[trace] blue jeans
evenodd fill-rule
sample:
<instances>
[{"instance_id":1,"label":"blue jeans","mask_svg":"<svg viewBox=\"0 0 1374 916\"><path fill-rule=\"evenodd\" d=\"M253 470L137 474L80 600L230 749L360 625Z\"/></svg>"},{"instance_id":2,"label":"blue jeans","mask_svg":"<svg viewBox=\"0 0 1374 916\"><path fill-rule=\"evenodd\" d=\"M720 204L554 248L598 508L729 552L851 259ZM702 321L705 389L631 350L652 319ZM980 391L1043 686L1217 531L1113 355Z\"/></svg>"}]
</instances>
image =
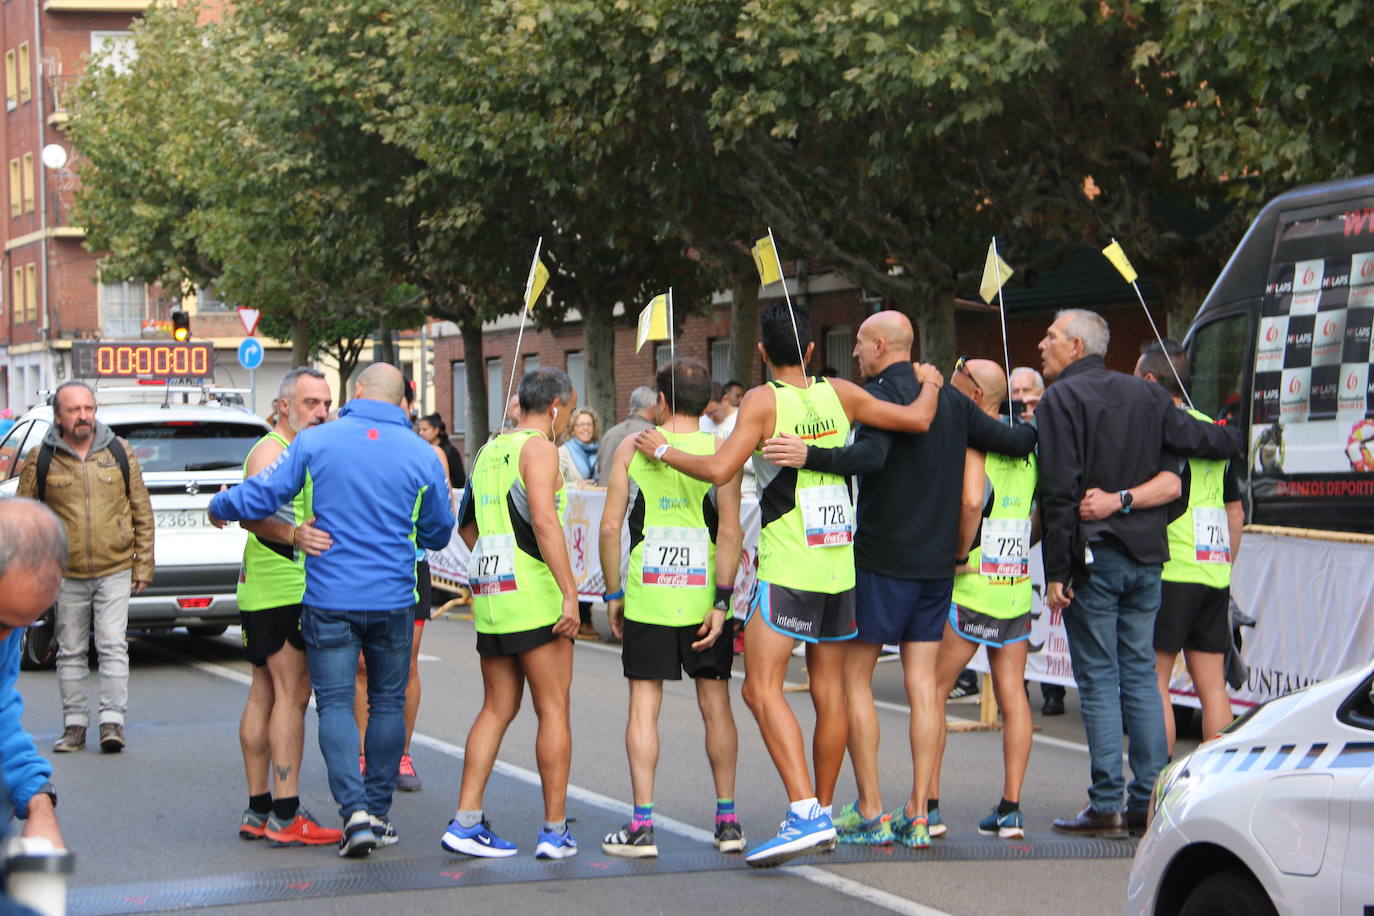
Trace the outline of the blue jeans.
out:
<instances>
[{"instance_id":1,"label":"blue jeans","mask_svg":"<svg viewBox=\"0 0 1374 916\"><path fill-rule=\"evenodd\" d=\"M1161 565L1141 565L1119 550L1099 544L1092 545L1094 560L1085 583L1073 583L1074 598L1064 614L1074 675L1078 687L1090 756L1092 784L1089 793L1092 809L1103 814L1122 810L1123 789L1127 789L1126 806L1132 810L1145 810L1157 776L1168 760L1167 740L1154 665L1153 634L1160 598ZM1129 727L1129 752L1133 778L1128 788L1123 781L1122 713Z\"/></svg>"},{"instance_id":2,"label":"blue jeans","mask_svg":"<svg viewBox=\"0 0 1374 916\"><path fill-rule=\"evenodd\" d=\"M405 739L404 706L414 622L413 608L384 611L339 611L307 606L302 611L301 626L319 719L319 743L326 765L331 792L344 819L360 809L379 818L389 813ZM367 765L365 777L359 774L359 731L354 716L355 682L360 651L366 661L369 714L365 750Z\"/></svg>"}]
</instances>

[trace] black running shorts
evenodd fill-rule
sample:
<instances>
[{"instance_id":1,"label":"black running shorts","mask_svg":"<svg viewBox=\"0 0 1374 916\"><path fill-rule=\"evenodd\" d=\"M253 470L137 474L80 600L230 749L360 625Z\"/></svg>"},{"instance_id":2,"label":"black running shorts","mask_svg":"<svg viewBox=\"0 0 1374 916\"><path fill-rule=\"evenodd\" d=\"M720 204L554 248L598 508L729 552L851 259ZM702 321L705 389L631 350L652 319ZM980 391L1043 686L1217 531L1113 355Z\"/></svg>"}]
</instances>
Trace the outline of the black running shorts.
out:
<instances>
[{"instance_id":1,"label":"black running shorts","mask_svg":"<svg viewBox=\"0 0 1374 916\"><path fill-rule=\"evenodd\" d=\"M546 626L523 631L499 634L477 633L476 646L479 655L485 657L507 657L516 656L540 647L560 637L553 632L554 623Z\"/></svg>"},{"instance_id":2,"label":"black running shorts","mask_svg":"<svg viewBox=\"0 0 1374 916\"><path fill-rule=\"evenodd\" d=\"M770 628L784 635L812 643L823 641L840 641L854 638L857 634L855 619L855 591L851 589L836 594L822 593L790 588L763 581L758 581L749 616L759 612Z\"/></svg>"},{"instance_id":3,"label":"black running shorts","mask_svg":"<svg viewBox=\"0 0 1374 916\"><path fill-rule=\"evenodd\" d=\"M730 679L733 660L732 629L728 620L714 644L700 653L690 647L701 637L697 635L700 625L677 627L624 620L622 662L625 678L644 680L680 680L684 671L692 678Z\"/></svg>"},{"instance_id":4,"label":"black running shorts","mask_svg":"<svg viewBox=\"0 0 1374 916\"><path fill-rule=\"evenodd\" d=\"M1229 622L1229 589L1212 587L1200 584L1163 581L1161 585L1161 606L1155 621L1154 646L1157 651L1171 653L1187 650L1214 653L1225 653L1230 649L1232 641Z\"/></svg>"},{"instance_id":5,"label":"black running shorts","mask_svg":"<svg viewBox=\"0 0 1374 916\"><path fill-rule=\"evenodd\" d=\"M277 652L288 642L297 649L304 651L305 647L300 624L302 609L301 603L251 611L240 611L241 625L241 637L246 660L258 667L264 667L269 657Z\"/></svg>"}]
</instances>

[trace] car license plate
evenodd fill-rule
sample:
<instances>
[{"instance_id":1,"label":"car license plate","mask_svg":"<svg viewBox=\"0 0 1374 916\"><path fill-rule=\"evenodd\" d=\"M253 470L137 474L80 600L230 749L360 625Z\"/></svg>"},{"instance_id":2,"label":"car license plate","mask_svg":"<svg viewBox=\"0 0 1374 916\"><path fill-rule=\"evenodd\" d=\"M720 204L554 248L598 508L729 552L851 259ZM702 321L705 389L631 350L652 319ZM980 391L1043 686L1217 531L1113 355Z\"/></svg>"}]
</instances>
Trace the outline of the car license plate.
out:
<instances>
[{"instance_id":1,"label":"car license plate","mask_svg":"<svg viewBox=\"0 0 1374 916\"><path fill-rule=\"evenodd\" d=\"M187 509L183 510L155 510L155 528L160 529L191 529L211 527L206 513L203 509L197 510Z\"/></svg>"}]
</instances>

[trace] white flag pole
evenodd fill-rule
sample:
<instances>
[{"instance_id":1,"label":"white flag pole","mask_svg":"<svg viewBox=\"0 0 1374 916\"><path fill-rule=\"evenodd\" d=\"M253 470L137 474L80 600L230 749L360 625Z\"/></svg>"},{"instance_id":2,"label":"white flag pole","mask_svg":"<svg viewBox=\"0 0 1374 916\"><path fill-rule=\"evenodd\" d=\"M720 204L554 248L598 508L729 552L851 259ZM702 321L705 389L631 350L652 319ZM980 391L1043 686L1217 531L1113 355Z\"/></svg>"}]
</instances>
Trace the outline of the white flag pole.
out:
<instances>
[{"instance_id":1,"label":"white flag pole","mask_svg":"<svg viewBox=\"0 0 1374 916\"><path fill-rule=\"evenodd\" d=\"M1016 419L1010 406L1011 400L1011 370L1009 358L1008 337L1006 323L1005 305L1002 287L1001 261L997 249L995 235L992 239L993 263L997 279L999 310L1004 357L1004 364L1006 371L1008 408L1008 419L1009 425L1015 425Z\"/></svg>"},{"instance_id":2,"label":"white flag pole","mask_svg":"<svg viewBox=\"0 0 1374 916\"><path fill-rule=\"evenodd\" d=\"M675 421L676 415L675 342L674 319L673 289L670 285L667 296L667 327L670 337L670 375L672 420Z\"/></svg>"},{"instance_id":3,"label":"white flag pole","mask_svg":"<svg viewBox=\"0 0 1374 916\"><path fill-rule=\"evenodd\" d=\"M768 234L784 295L794 331L794 340L797 345L804 385L802 387L810 387L810 381L805 362L805 356L800 343L799 334L794 308L788 291L786 278L783 273L780 257L770 225L768 229Z\"/></svg>"},{"instance_id":4,"label":"white flag pole","mask_svg":"<svg viewBox=\"0 0 1374 916\"><path fill-rule=\"evenodd\" d=\"M1189 393L1186 387L1183 383L1173 359L1168 350L1139 288L1138 280L1131 280L1130 284L1135 292L1150 325L1185 401L1190 409L1195 409ZM1112 238L1111 242L1115 245L1116 239Z\"/></svg>"},{"instance_id":5,"label":"white flag pole","mask_svg":"<svg viewBox=\"0 0 1374 916\"><path fill-rule=\"evenodd\" d=\"M502 405L503 415L502 425L504 426L506 413L513 390L515 376L520 358L520 350L527 317L529 297L532 290L542 245L542 235L537 242L536 249L527 278L522 299L521 320L517 337L517 342L512 362L511 374L505 398Z\"/></svg>"}]
</instances>

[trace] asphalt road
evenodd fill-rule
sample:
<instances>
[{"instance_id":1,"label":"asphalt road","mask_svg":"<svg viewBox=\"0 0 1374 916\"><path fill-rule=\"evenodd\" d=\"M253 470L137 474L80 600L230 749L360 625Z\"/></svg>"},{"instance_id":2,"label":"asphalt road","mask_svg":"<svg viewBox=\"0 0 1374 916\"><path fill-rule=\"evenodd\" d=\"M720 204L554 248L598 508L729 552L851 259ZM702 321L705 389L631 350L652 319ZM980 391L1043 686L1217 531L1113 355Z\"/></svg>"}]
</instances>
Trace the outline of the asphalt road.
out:
<instances>
[{"instance_id":1,"label":"asphalt road","mask_svg":"<svg viewBox=\"0 0 1374 916\"><path fill-rule=\"evenodd\" d=\"M128 746L122 754L53 755L63 831L78 860L71 891L72 913L140 912L218 906L258 913L294 912L323 904L333 913L425 913L462 906L478 912L591 914L616 909L646 913L697 913L759 904L796 914L876 909L928 914L1109 913L1122 909L1134 841L1065 840L1049 832L1052 818L1075 812L1085 803L1089 764L1072 690L1067 716L1041 720L1037 688L1031 690L1038 729L1023 800L1028 839L1012 842L977 836L975 825L1000 796L1000 733L953 733L947 753L940 809L952 832L929 853L844 847L768 872L715 852L709 842L714 796L702 745L703 733L690 681L665 688L655 819L661 855L657 861L627 862L602 855L598 839L625 821L629 788L623 740L626 691L616 648L578 643L573 690L574 752L570 806L582 852L561 863L536 862L531 853L541 814L533 747L535 719L528 703L507 734L485 806L499 833L521 844L521 854L509 860L477 861L446 854L437 842L455 807L463 740L482 697L471 623L443 618L428 625L421 659L424 696L412 752L425 789L397 796L392 815L402 841L362 861L340 860L332 848L271 849L236 838L246 794L236 734L249 668L239 657L236 630L213 640L174 634L133 640ZM742 740L736 805L751 845L774 833L786 800L749 712L735 692L735 710ZM881 664L876 680L884 738L881 755L885 804L894 805L909 789L910 767L899 665ZM28 726L45 754L62 731L54 673L29 671L21 680ZM313 711L308 714L302 800L326 825L337 821L317 747ZM804 728L812 721L806 693L791 697ZM836 796L839 804L855 796L847 767ZM950 715L975 718L976 706L954 703Z\"/></svg>"}]
</instances>

